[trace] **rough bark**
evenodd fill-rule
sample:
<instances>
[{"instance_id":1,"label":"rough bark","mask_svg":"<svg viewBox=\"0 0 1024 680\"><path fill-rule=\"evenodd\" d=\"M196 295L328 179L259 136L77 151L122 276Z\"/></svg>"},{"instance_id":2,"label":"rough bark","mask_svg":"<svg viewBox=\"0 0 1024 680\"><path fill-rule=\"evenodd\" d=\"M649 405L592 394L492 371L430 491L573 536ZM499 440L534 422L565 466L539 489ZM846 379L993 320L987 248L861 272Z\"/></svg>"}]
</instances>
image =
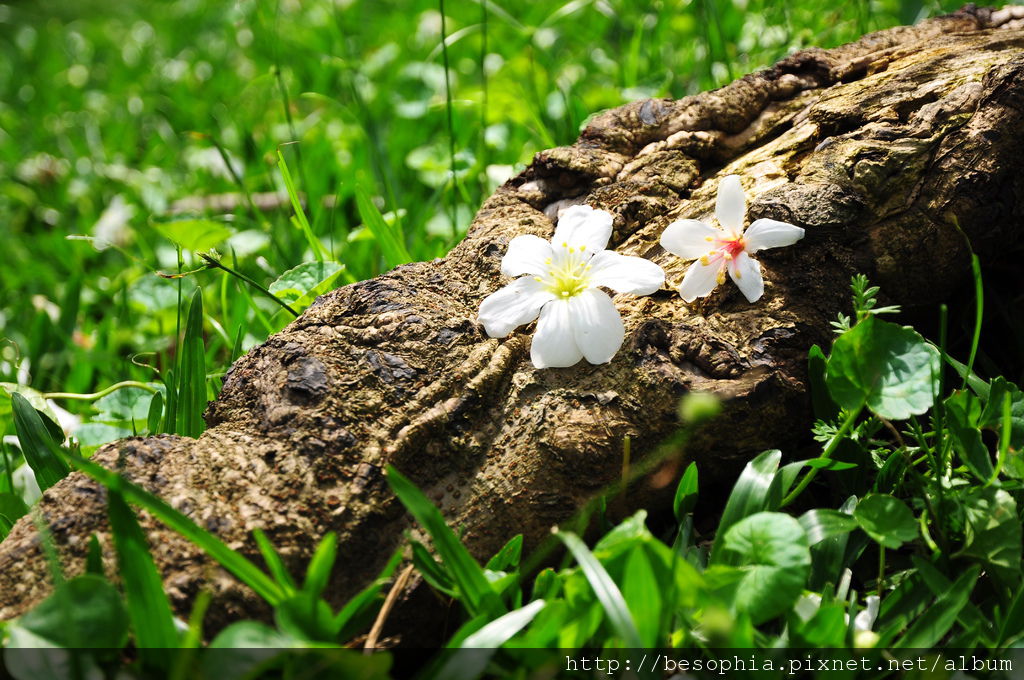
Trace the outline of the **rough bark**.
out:
<instances>
[{"instance_id":1,"label":"rough bark","mask_svg":"<svg viewBox=\"0 0 1024 680\"><path fill-rule=\"evenodd\" d=\"M518 532L532 545L620 473L623 438L631 437L634 458L641 458L676 428L675 404L687 390L715 391L728 401L723 417L689 444L686 454L702 464L702 476L729 474L758 451L791 443L810 423L804 366L808 346L830 341L829 321L847 307L850 274L864 271L898 304L934 305L962 284L969 269L967 241L983 256L995 258L1020 239L1024 208L1024 11L969 9L912 27L886 30L833 50L808 49L718 90L686 98L639 101L596 116L575 145L539 152L531 166L485 201L466 238L444 259L402 266L382 276L330 292L281 332L236 362L206 415L210 429L197 440L171 436L126 439L103 448L95 458L157 494L258 561L251 530L262 527L298 572L325 531L339 532L341 560L328 593L339 604L376 573L411 523L386 485L382 468L391 462L428 492L481 558ZM616 297L628 331L623 348L610 364L538 371L529 362L530 327L502 340L488 338L474 318L481 299L506 283L498 267L509 238L527 233L550 237L557 208L582 201L616 215L611 247L661 263L675 287L686 265L657 246L660 233L673 218L709 216L720 176L741 174L749 198L748 218L771 217L806 227L806 238L796 246L762 253L767 293L758 304L748 304L730 283L700 303L686 306L670 286L648 298ZM210 625L267 613L256 597L173 532L142 514L173 605L184 613L201 587L215 591ZM47 492L39 505L70 572L80 570L90 533L107 539L104 492L77 472ZM0 547L0 619L15 616L43 598L51 586L35 527L25 518ZM627 496L632 508L658 501L641 486Z\"/></svg>"}]
</instances>

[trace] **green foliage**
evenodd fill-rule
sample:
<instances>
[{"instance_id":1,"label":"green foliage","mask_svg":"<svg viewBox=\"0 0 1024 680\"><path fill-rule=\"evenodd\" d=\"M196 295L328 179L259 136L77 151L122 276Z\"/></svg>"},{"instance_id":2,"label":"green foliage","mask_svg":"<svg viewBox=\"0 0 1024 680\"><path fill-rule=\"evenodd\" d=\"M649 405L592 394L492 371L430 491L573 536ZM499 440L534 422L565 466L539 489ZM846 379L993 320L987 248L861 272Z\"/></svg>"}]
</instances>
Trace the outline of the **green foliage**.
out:
<instances>
[{"instance_id":1,"label":"green foliage","mask_svg":"<svg viewBox=\"0 0 1024 680\"><path fill-rule=\"evenodd\" d=\"M63 434L54 423L38 411L20 393L14 392L11 397L15 426L26 462L32 469L40 489L45 490L64 478L69 473L69 467L60 454L60 444L63 440Z\"/></svg>"},{"instance_id":2,"label":"green foliage","mask_svg":"<svg viewBox=\"0 0 1024 680\"><path fill-rule=\"evenodd\" d=\"M126 643L128 632L128 615L115 588L100 577L86 574L60 584L52 594L31 611L20 617L6 629L7 639L6 646L14 648L28 647L95 648L113 650L119 649Z\"/></svg>"},{"instance_id":3,"label":"green foliage","mask_svg":"<svg viewBox=\"0 0 1024 680\"><path fill-rule=\"evenodd\" d=\"M389 467L386 474L388 482L395 494L430 535L442 560L445 573L472 614L479 615L499 616L507 611L479 564L471 557L466 549L445 522L440 512L419 489L393 467Z\"/></svg>"},{"instance_id":4,"label":"green foliage","mask_svg":"<svg viewBox=\"0 0 1024 680\"><path fill-rule=\"evenodd\" d=\"M898 548L906 542L914 540L918 534L918 527L913 514L904 502L887 494L869 494L858 503L853 514L858 526L879 544L889 548Z\"/></svg>"},{"instance_id":5,"label":"green foliage","mask_svg":"<svg viewBox=\"0 0 1024 680\"><path fill-rule=\"evenodd\" d=\"M142 656L154 667L162 667L166 660L165 650L178 647L178 638L169 601L163 589L162 580L150 554L145 535L127 504L117 491L111 490L108 496L108 516L118 558L119 572L123 580L126 604L136 644L140 648Z\"/></svg>"},{"instance_id":6,"label":"green foliage","mask_svg":"<svg viewBox=\"0 0 1024 680\"><path fill-rule=\"evenodd\" d=\"M177 373L177 390L175 432L184 436L198 437L206 427L201 416L207 404L206 370L203 331L203 305L201 289L197 288L193 295L189 308Z\"/></svg>"},{"instance_id":7,"label":"green foliage","mask_svg":"<svg viewBox=\"0 0 1024 680\"><path fill-rule=\"evenodd\" d=\"M1017 482L1011 470L978 462L1015 454L1012 404L1020 392L1001 378L972 393L940 394L939 353L915 333L864 313L818 361L823 378L818 384L844 410L824 409L839 421L817 425L824 446L821 457L780 466L781 452L768 450L749 462L734 486L717 525L710 555L698 547L692 519L698 492L697 468L690 464L678 485L673 506L679 529L671 547L649 534L643 511L621 523L589 549L573 532L557 531L578 566L543 570L519 597L534 604L494 618L473 614L445 561L436 562L424 546L414 543L415 562L431 584L448 583L442 593L463 603L468 618L451 643L466 646L479 640L503 649L479 657L447 657L445 668L455 671L461 658L469 670L457 677L475 677L524 664L535 669L542 661L518 650L550 646L573 650L602 645L698 647L751 646L764 648L853 647L931 648L945 643L995 650L1024 634L1021 570L1022 535ZM811 507L797 517L780 510L815 493L816 499L843 480L862 489L835 507ZM930 397L922 408L899 412L900 396L878 386L896 385L896 375ZM455 536L434 514L430 536ZM926 432L916 418L929 410L938 428ZM994 453L979 432L986 426L999 438ZM399 496L408 506L427 502L403 489ZM855 278L861 301L877 292ZM838 452L858 458L859 465L831 459ZM906 370L918 357L928 371ZM819 473L827 474L826 484L811 485ZM906 420L904 433L888 419ZM996 399L1004 403L1001 412L989 407Z\"/></svg>"},{"instance_id":8,"label":"green foliage","mask_svg":"<svg viewBox=\"0 0 1024 680\"><path fill-rule=\"evenodd\" d=\"M212 644L238 653L172 657L172 677L282 674L315 668L342 676L387 677L389 658L337 649L368 629L401 558L397 551L378 577L338 610L326 603L337 553L333 534L323 538L300 584L265 534L254 532L263 569L155 497L84 458L106 441L136 433L201 434L203 409L230 363L333 287L447 253L485 197L540 149L571 142L592 113L639 98L683 95L714 87L807 45L826 47L961 5L960 1L881 0L823 11L819 2L509 3L448 3L443 48L436 2L413 0L399 12L386 3L131 3L104 9L47 0L0 7L0 232L6 263L0 270L0 431L17 435L18 445L0 444L0 540L27 513L40 528L31 481L45 489L68 474L67 458L108 487L120 593L103 580L99 541L90 542L89 574L64 582L41 606L4 628L6 645L135 645L145 664L160 663L146 648L172 644L171 618L129 502L185 536L245 583L274 609L274 625L240 621L221 632ZM414 485L392 472L391 485L430 537L431 547L412 541L412 562L430 585L466 611L451 646L502 645L472 667L446 666L464 677L543 663L522 648L642 645L805 647L864 644L854 625L873 591L882 599L872 630L878 644L1004 647L1024 640L1024 592L1021 587L1021 481L1024 477L1024 395L1010 380L975 375L982 311L980 268L975 257L976 319L965 364L878 315L891 313L864 276L853 279L853 316L840 316L832 351L812 347L808 361L820 456L783 465L780 451L766 451L747 465L719 518L698 507L699 471L689 465L672 504L679 530L666 543L649 532L642 512L617 525L591 548L566 530L559 534L577 563L532 574L536 560L515 537L481 568ZM61 667L10 667L17 678L113 670L119 658L72 654L48 658ZM685 426L694 427L721 407L701 394L679 405ZM180 647L199 647L208 594L200 592ZM943 358L963 380L960 390L945 390ZM308 648L296 657L246 647Z\"/></svg>"},{"instance_id":9,"label":"green foliage","mask_svg":"<svg viewBox=\"0 0 1024 680\"><path fill-rule=\"evenodd\" d=\"M842 407L851 411L866 406L881 417L902 421L912 415L921 415L931 407L934 396L932 389L933 380L939 373L939 352L913 330L867 316L863 321L841 335L835 342L827 364L826 381L830 395Z\"/></svg>"}]
</instances>

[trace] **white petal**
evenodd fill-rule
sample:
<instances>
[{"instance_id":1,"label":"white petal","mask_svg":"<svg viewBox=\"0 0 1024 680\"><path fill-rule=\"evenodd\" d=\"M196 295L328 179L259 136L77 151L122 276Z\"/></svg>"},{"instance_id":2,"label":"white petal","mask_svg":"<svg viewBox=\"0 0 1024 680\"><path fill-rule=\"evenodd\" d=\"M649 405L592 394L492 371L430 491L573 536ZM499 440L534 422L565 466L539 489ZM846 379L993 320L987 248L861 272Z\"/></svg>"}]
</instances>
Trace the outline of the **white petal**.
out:
<instances>
[{"instance_id":1,"label":"white petal","mask_svg":"<svg viewBox=\"0 0 1024 680\"><path fill-rule=\"evenodd\" d=\"M603 210L598 210L586 205L576 205L568 208L561 213L555 232L551 242L554 248L561 248L564 244L578 250L582 247L591 252L597 252L605 248L611 235L613 218L611 214Z\"/></svg>"},{"instance_id":2,"label":"white petal","mask_svg":"<svg viewBox=\"0 0 1024 680\"><path fill-rule=\"evenodd\" d=\"M746 210L745 195L739 177L735 175L729 175L721 180L718 187L716 206L716 217L723 228L732 232L737 235L741 232Z\"/></svg>"},{"instance_id":3,"label":"white petal","mask_svg":"<svg viewBox=\"0 0 1024 680\"><path fill-rule=\"evenodd\" d=\"M618 292L639 295L649 295L662 287L665 277L664 272L659 265L640 257L622 255L611 251L604 250L597 253L590 261L591 268L589 274L591 285L608 287Z\"/></svg>"},{"instance_id":4,"label":"white petal","mask_svg":"<svg viewBox=\"0 0 1024 680\"><path fill-rule=\"evenodd\" d=\"M699 220L685 219L673 222L666 227L661 236L660 243L665 250L676 255L685 260L696 259L708 253L714 249L714 239L724 235L721 231Z\"/></svg>"},{"instance_id":5,"label":"white petal","mask_svg":"<svg viewBox=\"0 0 1024 680\"><path fill-rule=\"evenodd\" d=\"M691 302L697 298L709 295L717 285L717 280L720 267L720 263L710 263L706 265L698 261L692 264L687 271L679 288L679 293L686 302Z\"/></svg>"},{"instance_id":6,"label":"white petal","mask_svg":"<svg viewBox=\"0 0 1024 680\"><path fill-rule=\"evenodd\" d=\"M509 243L507 251L501 262L501 272L508 276L517 276L523 274L529 274L544 276L548 269L546 261L552 257L552 250L548 241L533 235L521 235L512 239Z\"/></svg>"},{"instance_id":7,"label":"white petal","mask_svg":"<svg viewBox=\"0 0 1024 680\"><path fill-rule=\"evenodd\" d=\"M531 358L535 368L560 367L574 366L583 356L574 339L568 300L557 299L544 306L531 344Z\"/></svg>"},{"instance_id":8,"label":"white petal","mask_svg":"<svg viewBox=\"0 0 1024 680\"><path fill-rule=\"evenodd\" d=\"M753 222L744 234L747 252L755 253L763 249L792 245L802 238L805 233L804 229L788 223L762 218Z\"/></svg>"},{"instance_id":9,"label":"white petal","mask_svg":"<svg viewBox=\"0 0 1024 680\"><path fill-rule=\"evenodd\" d=\"M866 598L866 608L858 613L854 620L854 629L860 631L870 631L874 623L880 608L880 601L878 595L871 595Z\"/></svg>"},{"instance_id":10,"label":"white petal","mask_svg":"<svg viewBox=\"0 0 1024 680\"><path fill-rule=\"evenodd\" d=\"M731 277L749 302L754 303L763 295L764 287L760 264L745 252L740 252L728 267Z\"/></svg>"},{"instance_id":11,"label":"white petal","mask_svg":"<svg viewBox=\"0 0 1024 680\"><path fill-rule=\"evenodd\" d=\"M574 336L576 345L590 363L595 364L606 363L612 359L622 344L625 332L621 317L610 297L602 291L590 289L568 299Z\"/></svg>"},{"instance_id":12,"label":"white petal","mask_svg":"<svg viewBox=\"0 0 1024 680\"><path fill-rule=\"evenodd\" d=\"M483 300L478 315L478 320L484 327L490 337L506 337L513 329L536 319L543 305L554 299L554 295L545 289L543 285L530 277L523 277L500 289Z\"/></svg>"}]
</instances>

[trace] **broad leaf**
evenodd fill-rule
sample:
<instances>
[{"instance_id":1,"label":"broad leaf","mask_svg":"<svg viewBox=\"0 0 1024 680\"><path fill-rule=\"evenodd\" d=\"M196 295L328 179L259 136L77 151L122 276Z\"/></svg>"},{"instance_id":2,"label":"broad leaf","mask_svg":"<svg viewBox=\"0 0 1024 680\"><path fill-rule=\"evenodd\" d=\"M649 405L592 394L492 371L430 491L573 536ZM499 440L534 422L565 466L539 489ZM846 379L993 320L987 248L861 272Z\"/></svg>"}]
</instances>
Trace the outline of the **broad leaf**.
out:
<instances>
[{"instance_id":1,"label":"broad leaf","mask_svg":"<svg viewBox=\"0 0 1024 680\"><path fill-rule=\"evenodd\" d=\"M964 494L963 500L966 517L965 545L960 554L975 557L984 564L1009 588L1014 589L1020 584L1021 570L1022 529L1015 500L1007 491L991 487L971 489Z\"/></svg>"},{"instance_id":2,"label":"broad leaf","mask_svg":"<svg viewBox=\"0 0 1024 680\"><path fill-rule=\"evenodd\" d=\"M51 427L46 425L43 416L19 393L12 393L12 405L15 427L24 457L34 473L40 489L44 491L68 475L70 469L61 456L59 442L55 440Z\"/></svg>"},{"instance_id":3,"label":"broad leaf","mask_svg":"<svg viewBox=\"0 0 1024 680\"><path fill-rule=\"evenodd\" d=\"M55 646L67 648L79 648L83 647L121 649L127 641L128 629L128 616L115 588L103 578L88 573L65 582L58 586L53 593L33 609L23 615L12 624Z\"/></svg>"},{"instance_id":4,"label":"broad leaf","mask_svg":"<svg viewBox=\"0 0 1024 680\"><path fill-rule=\"evenodd\" d=\"M912 512L901 500L886 494L869 494L862 499L854 510L853 515L858 525L875 541L888 548L898 548L904 543L915 539L918 535L918 526Z\"/></svg>"},{"instance_id":5,"label":"broad leaf","mask_svg":"<svg viewBox=\"0 0 1024 680\"><path fill-rule=\"evenodd\" d=\"M925 413L933 404L934 394L933 381L937 380L940 368L938 351L911 328L897 325L870 316L836 339L828 362L826 380L831 395L839 405L851 411L865 405L878 415L891 420L900 420Z\"/></svg>"},{"instance_id":6,"label":"broad leaf","mask_svg":"<svg viewBox=\"0 0 1024 680\"><path fill-rule=\"evenodd\" d=\"M945 400L946 423L956 451L960 458L976 478L986 483L993 475L992 459L987 446L983 443L981 433L977 425L981 409L979 400L969 392L959 391Z\"/></svg>"},{"instance_id":7,"label":"broad leaf","mask_svg":"<svg viewBox=\"0 0 1024 680\"><path fill-rule=\"evenodd\" d=\"M156 231L185 250L193 252L206 251L221 243L232 234L232 230L224 224L207 219L177 219L166 221L154 221L153 226Z\"/></svg>"},{"instance_id":8,"label":"broad leaf","mask_svg":"<svg viewBox=\"0 0 1024 680\"><path fill-rule=\"evenodd\" d=\"M729 561L736 567L713 567L705 574L712 583L721 577L725 592L731 591L733 605L737 611L747 613L755 624L762 623L790 609L803 591L810 571L811 556L806 532L797 520L785 513L761 512L743 519L728 530L722 542L722 550L735 557Z\"/></svg>"},{"instance_id":9,"label":"broad leaf","mask_svg":"<svg viewBox=\"0 0 1024 680\"><path fill-rule=\"evenodd\" d=\"M302 302L299 307L308 306L317 295L327 292L344 270L344 266L332 261L315 261L301 264L285 272L269 286L269 291L279 298L295 307L297 302Z\"/></svg>"}]
</instances>

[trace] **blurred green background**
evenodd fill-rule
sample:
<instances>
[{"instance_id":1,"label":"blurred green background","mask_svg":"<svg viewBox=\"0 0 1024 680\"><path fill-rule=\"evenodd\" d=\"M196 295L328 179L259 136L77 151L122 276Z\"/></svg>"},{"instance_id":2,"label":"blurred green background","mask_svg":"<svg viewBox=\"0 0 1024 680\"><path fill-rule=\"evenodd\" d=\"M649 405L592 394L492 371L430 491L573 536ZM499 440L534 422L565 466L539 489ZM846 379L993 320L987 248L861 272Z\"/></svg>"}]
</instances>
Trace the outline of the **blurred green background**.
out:
<instances>
[{"instance_id":1,"label":"blurred green background","mask_svg":"<svg viewBox=\"0 0 1024 680\"><path fill-rule=\"evenodd\" d=\"M321 290L372 276L407 257L419 260L443 255L461 236L483 199L541 149L572 142L589 115L649 95L678 97L718 86L806 46L832 47L874 30L953 10L957 1L855 0L827 8L818 0L752 0L511 2L500 0L204 2L177 2L41 2L0 4L0 382L35 397L48 395L78 417L60 415L86 448L143 428L150 391L130 387L102 399L76 399L63 393L92 393L124 380L143 381L155 389L175 357L184 308L197 285L203 289L209 398L216 395L221 376L239 352L261 341L293 318L254 287L220 270L203 270L175 280L158 276L202 268L197 252L215 249L227 264L301 309ZM308 226L296 218L279 162L280 152L302 202ZM0 407L0 434L13 435L7 399ZM400 243L386 250L383 232Z\"/></svg>"}]
</instances>

